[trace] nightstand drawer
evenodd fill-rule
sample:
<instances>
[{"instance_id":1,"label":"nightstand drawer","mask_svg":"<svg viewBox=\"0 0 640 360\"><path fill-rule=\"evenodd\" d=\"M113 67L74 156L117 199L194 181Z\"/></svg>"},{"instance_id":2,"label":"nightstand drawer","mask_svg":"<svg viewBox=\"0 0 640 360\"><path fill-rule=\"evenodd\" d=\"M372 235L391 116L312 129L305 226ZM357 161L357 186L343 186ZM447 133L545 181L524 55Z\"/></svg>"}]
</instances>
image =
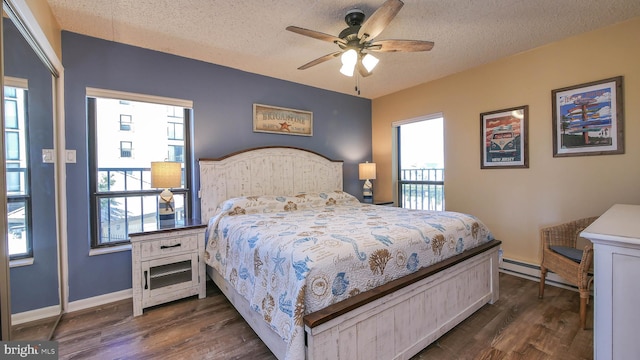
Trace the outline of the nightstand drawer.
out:
<instances>
[{"instance_id":1,"label":"nightstand drawer","mask_svg":"<svg viewBox=\"0 0 640 360\"><path fill-rule=\"evenodd\" d=\"M156 257L194 251L198 248L198 240L197 233L185 236L174 236L141 243L141 259L144 259L152 257Z\"/></svg>"}]
</instances>

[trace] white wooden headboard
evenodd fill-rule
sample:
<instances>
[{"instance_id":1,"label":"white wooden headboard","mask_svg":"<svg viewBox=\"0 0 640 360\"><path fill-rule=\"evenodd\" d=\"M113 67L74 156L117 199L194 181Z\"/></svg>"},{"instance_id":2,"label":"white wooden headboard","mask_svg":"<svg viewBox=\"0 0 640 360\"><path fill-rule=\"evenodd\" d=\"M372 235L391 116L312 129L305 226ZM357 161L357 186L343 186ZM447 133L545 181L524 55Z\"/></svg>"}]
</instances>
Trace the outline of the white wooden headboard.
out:
<instances>
[{"instance_id":1,"label":"white wooden headboard","mask_svg":"<svg viewBox=\"0 0 640 360\"><path fill-rule=\"evenodd\" d=\"M218 159L199 159L200 175L200 188L199 195L201 203L201 220L205 223L214 215L217 207L220 203L228 199L241 196L280 195L293 195L303 192L315 192L343 190L343 161L329 159L312 151L290 147L261 147L234 153Z\"/></svg>"}]
</instances>

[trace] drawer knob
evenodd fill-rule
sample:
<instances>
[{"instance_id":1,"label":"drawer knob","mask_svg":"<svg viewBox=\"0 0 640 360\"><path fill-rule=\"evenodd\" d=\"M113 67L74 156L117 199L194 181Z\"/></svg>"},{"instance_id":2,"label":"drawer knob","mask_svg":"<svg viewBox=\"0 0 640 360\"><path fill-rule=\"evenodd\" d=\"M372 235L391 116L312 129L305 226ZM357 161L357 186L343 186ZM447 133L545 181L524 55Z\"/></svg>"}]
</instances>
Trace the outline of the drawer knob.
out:
<instances>
[{"instance_id":1,"label":"drawer knob","mask_svg":"<svg viewBox=\"0 0 640 360\"><path fill-rule=\"evenodd\" d=\"M169 245L163 245L159 248L163 249L167 249L171 248L180 247L181 245L181 243L177 243L179 244Z\"/></svg>"}]
</instances>

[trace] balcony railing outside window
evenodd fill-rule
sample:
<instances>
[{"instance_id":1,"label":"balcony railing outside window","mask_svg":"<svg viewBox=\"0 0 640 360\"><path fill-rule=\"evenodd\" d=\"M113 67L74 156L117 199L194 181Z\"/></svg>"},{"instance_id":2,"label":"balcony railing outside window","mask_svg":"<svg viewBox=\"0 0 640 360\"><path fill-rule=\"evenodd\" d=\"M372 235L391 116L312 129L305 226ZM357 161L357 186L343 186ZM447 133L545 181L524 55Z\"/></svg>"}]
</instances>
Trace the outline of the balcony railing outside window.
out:
<instances>
[{"instance_id":1,"label":"balcony railing outside window","mask_svg":"<svg viewBox=\"0 0 640 360\"><path fill-rule=\"evenodd\" d=\"M160 189L150 189L150 168L98 168L99 194L96 194L98 210L99 243L104 245L128 241L128 233L157 230L158 220L157 206ZM171 189L174 195L176 224L181 224L185 217L185 199L186 189Z\"/></svg>"},{"instance_id":2,"label":"balcony railing outside window","mask_svg":"<svg viewBox=\"0 0 640 360\"><path fill-rule=\"evenodd\" d=\"M401 169L401 178L399 182L399 191L400 205L404 208L425 210L444 211L445 207L444 196L444 169L438 169L432 168L430 169Z\"/></svg>"}]
</instances>

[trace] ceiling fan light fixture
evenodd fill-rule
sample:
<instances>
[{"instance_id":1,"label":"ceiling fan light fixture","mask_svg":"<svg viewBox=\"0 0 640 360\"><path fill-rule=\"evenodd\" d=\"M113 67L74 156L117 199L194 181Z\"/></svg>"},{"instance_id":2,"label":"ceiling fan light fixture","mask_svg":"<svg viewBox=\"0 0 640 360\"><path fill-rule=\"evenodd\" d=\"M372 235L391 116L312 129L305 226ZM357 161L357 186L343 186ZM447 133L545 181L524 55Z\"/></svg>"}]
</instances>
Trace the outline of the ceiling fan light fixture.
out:
<instances>
[{"instance_id":1,"label":"ceiling fan light fixture","mask_svg":"<svg viewBox=\"0 0 640 360\"><path fill-rule=\"evenodd\" d=\"M362 63L365 68L369 73L373 71L374 67L375 68L379 61L380 60L370 54L366 54L362 59Z\"/></svg>"},{"instance_id":2,"label":"ceiling fan light fixture","mask_svg":"<svg viewBox=\"0 0 640 360\"><path fill-rule=\"evenodd\" d=\"M346 76L353 76L354 71L358 57L357 53L354 49L350 49L346 51L341 55L342 68L341 66L340 72Z\"/></svg>"},{"instance_id":3,"label":"ceiling fan light fixture","mask_svg":"<svg viewBox=\"0 0 640 360\"><path fill-rule=\"evenodd\" d=\"M354 9L347 11L345 18L348 27L344 29L336 36L295 26L287 26L286 30L305 36L337 45L340 50L327 54L298 67L299 70L303 70L340 56L342 61L341 73L349 77L353 77L357 67L357 74L364 78L369 76L380 61L369 53L374 52L417 52L428 51L433 48L434 43L430 41L396 39L384 40L375 40L378 36L396 16L404 4L403 0L384 0L383 4L378 8L365 20L365 15L362 10Z\"/></svg>"},{"instance_id":4,"label":"ceiling fan light fixture","mask_svg":"<svg viewBox=\"0 0 640 360\"><path fill-rule=\"evenodd\" d=\"M354 72L355 67L355 63L354 65L342 65L340 72L344 75L350 77L352 77Z\"/></svg>"}]
</instances>

